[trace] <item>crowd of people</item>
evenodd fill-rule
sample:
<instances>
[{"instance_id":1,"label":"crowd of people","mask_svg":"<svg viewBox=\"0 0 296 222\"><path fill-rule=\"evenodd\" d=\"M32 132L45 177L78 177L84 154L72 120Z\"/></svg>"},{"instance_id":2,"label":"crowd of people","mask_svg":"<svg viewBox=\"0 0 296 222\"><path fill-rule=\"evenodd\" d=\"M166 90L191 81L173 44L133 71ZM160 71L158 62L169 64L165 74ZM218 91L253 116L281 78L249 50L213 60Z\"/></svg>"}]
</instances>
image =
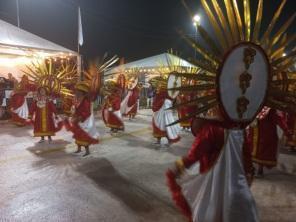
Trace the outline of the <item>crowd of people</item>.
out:
<instances>
[{"instance_id":1,"label":"crowd of people","mask_svg":"<svg viewBox=\"0 0 296 222\"><path fill-rule=\"evenodd\" d=\"M34 122L34 137L41 137L40 143L44 142L46 136L50 143L55 133L61 129L63 124L69 130L73 132L78 148L77 152L79 152L84 145L89 155L89 145L98 143L99 134L96 132L93 105L89 98L89 87L87 83L80 83L75 86L75 99L71 100L72 107L70 117L71 115L72 122L66 121L60 117L57 112L55 101L50 95L49 89L45 87L39 87L32 84L25 74L21 79L19 83L15 82L15 86L10 101L9 108L12 122L19 126L24 126ZM276 162L279 145L286 146L290 151L294 151L295 147L295 117L269 108L264 108L262 111L248 128L247 134L253 162L259 166L257 172L258 176L263 176L263 167L270 168L276 166ZM166 88L161 85L155 87L148 83L147 98L147 104L146 108L151 109L153 113L152 122L153 135L156 140L155 144L159 144L163 147L179 141L180 137L179 135L181 130L190 131L195 131L192 127L192 118L186 118L189 114L194 112L197 108L195 104L182 105L177 110L177 117L173 115L173 111L169 109L175 101L186 104L193 96L188 93L181 93L175 98L169 97ZM120 131L124 131L124 124L123 117L128 117L129 120L136 118L139 108L139 101L141 88L140 84L128 83L130 84L125 90L114 81L108 81L106 85L103 102L101 107L102 119L105 124L110 129L111 135ZM35 92L34 101L32 104L28 105L26 97L28 92ZM281 128L285 136L285 144L283 144L282 135L278 136L279 132L277 125ZM182 119L179 124L169 125L178 119ZM83 138L78 137L79 134L83 134ZM122 98L125 91L125 96L122 100Z\"/></svg>"}]
</instances>

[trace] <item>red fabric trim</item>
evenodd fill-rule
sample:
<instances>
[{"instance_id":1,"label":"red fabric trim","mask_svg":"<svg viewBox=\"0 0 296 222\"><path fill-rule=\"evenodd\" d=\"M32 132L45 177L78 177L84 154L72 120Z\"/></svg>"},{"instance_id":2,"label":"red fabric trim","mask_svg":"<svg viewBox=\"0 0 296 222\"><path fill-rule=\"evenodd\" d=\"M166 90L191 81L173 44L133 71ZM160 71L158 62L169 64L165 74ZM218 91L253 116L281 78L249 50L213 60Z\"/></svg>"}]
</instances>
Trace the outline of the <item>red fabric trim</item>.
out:
<instances>
[{"instance_id":1,"label":"red fabric trim","mask_svg":"<svg viewBox=\"0 0 296 222\"><path fill-rule=\"evenodd\" d=\"M180 141L181 137L179 136L175 139L171 139L167 137L170 143L178 143L176 142Z\"/></svg>"},{"instance_id":2,"label":"red fabric trim","mask_svg":"<svg viewBox=\"0 0 296 222\"><path fill-rule=\"evenodd\" d=\"M25 125L29 125L31 124L30 120L24 119L18 116L16 113L12 112L11 113L11 118L14 123L19 124L25 126Z\"/></svg>"},{"instance_id":3,"label":"red fabric trim","mask_svg":"<svg viewBox=\"0 0 296 222\"><path fill-rule=\"evenodd\" d=\"M75 108L75 112L74 116L77 117L81 118L82 121L85 121L91 114L91 103L87 97L84 97L82 101L78 104L76 104Z\"/></svg>"},{"instance_id":4,"label":"red fabric trim","mask_svg":"<svg viewBox=\"0 0 296 222\"><path fill-rule=\"evenodd\" d=\"M171 193L173 199L176 205L181 211L189 220L190 222L194 221L192 219L192 212L190 207L187 201L183 195L181 187L177 184L175 174L170 170L169 169L166 173L166 175L167 185Z\"/></svg>"},{"instance_id":5,"label":"red fabric trim","mask_svg":"<svg viewBox=\"0 0 296 222\"><path fill-rule=\"evenodd\" d=\"M156 112L162 107L165 100L168 97L167 92L168 91L161 91L157 93L156 94L153 100L152 109L153 112Z\"/></svg>"},{"instance_id":6,"label":"red fabric trim","mask_svg":"<svg viewBox=\"0 0 296 222\"><path fill-rule=\"evenodd\" d=\"M108 110L108 108L103 108L102 113L103 120L106 126L110 128L121 130L124 130L124 125L123 121L114 114L113 113L113 112Z\"/></svg>"},{"instance_id":7,"label":"red fabric trim","mask_svg":"<svg viewBox=\"0 0 296 222\"><path fill-rule=\"evenodd\" d=\"M125 114L125 116L132 115L134 115L134 117L137 113L137 104L136 102L133 106L133 107L129 112Z\"/></svg>"},{"instance_id":8,"label":"red fabric trim","mask_svg":"<svg viewBox=\"0 0 296 222\"><path fill-rule=\"evenodd\" d=\"M64 121L65 128L73 133L73 137L76 141L77 140L91 144L98 144L99 142L99 140L97 139L95 139L89 136L86 132L82 130L78 124L72 124L67 120Z\"/></svg>"},{"instance_id":9,"label":"red fabric trim","mask_svg":"<svg viewBox=\"0 0 296 222\"><path fill-rule=\"evenodd\" d=\"M136 86L132 91L132 92L128 100L127 105L129 107L130 107L137 103L137 101L139 97L139 90Z\"/></svg>"},{"instance_id":10,"label":"red fabric trim","mask_svg":"<svg viewBox=\"0 0 296 222\"><path fill-rule=\"evenodd\" d=\"M167 137L167 135L166 131L163 131L159 129L156 125L154 121L154 117L152 120L153 134L153 136L157 138L166 137Z\"/></svg>"}]
</instances>

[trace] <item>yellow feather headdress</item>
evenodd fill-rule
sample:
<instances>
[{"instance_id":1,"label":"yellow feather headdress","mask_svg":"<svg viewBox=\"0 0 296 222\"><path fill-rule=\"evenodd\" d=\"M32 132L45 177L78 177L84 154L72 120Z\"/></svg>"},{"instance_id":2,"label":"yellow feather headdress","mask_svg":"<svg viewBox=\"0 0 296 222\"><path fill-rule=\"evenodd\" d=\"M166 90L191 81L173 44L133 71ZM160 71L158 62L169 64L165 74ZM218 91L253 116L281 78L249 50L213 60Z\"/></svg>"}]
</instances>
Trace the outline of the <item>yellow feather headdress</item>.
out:
<instances>
[{"instance_id":1,"label":"yellow feather headdress","mask_svg":"<svg viewBox=\"0 0 296 222\"><path fill-rule=\"evenodd\" d=\"M224 0L222 4L215 0L201 0L201 3L213 29L216 39L212 37L200 23L196 27L205 45L179 31L180 34L197 52L202 59L192 59L191 62L201 68L200 74L184 73L172 74L190 80L194 80L195 84L183 84L179 87L171 88L169 90L191 91L196 92L197 96L194 101L189 101L188 104L204 104L198 108L196 113L192 114L188 118L198 115L203 112L214 107L219 106L225 115L225 119L235 123L245 123L249 122L259 113L263 106L268 106L277 109L290 112L296 112L296 97L295 88L296 78L295 71L291 71L291 67L296 63L295 33L288 34L287 29L292 25L296 15L296 12L275 31L275 24L278 22L280 15L287 0L283 0L278 8L269 24L265 29L262 25L263 9L264 7L263 0L258 0L258 4L256 14L253 21L250 11L250 0L242 0L243 11L241 11L237 0ZM190 8L186 5L185 0L181 0L189 14L193 17ZM290 48L294 48L287 55L283 56L283 52ZM212 92L206 95L201 92ZM181 105L176 104L175 108Z\"/></svg>"}]
</instances>

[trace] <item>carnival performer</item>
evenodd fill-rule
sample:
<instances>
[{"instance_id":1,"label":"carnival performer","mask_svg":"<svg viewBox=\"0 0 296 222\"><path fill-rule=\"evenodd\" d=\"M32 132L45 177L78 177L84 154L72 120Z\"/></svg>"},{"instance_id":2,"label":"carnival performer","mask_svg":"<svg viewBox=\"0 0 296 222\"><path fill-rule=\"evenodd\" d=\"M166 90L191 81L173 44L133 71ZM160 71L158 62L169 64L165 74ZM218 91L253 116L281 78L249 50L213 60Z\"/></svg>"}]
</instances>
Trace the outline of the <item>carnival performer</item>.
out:
<instances>
[{"instance_id":1,"label":"carnival performer","mask_svg":"<svg viewBox=\"0 0 296 222\"><path fill-rule=\"evenodd\" d=\"M74 153L80 153L83 146L85 149L85 154L82 156L86 156L90 154L89 147L91 144L95 144L99 143L99 134L96 128L95 124L95 120L90 99L88 94L90 90L89 86L87 82L78 82L75 87L75 95L74 110L73 115L70 122L66 119L65 124L66 128L73 133L73 137L77 146L77 151Z\"/></svg>"},{"instance_id":2,"label":"carnival performer","mask_svg":"<svg viewBox=\"0 0 296 222\"><path fill-rule=\"evenodd\" d=\"M267 107L264 107L257 117L254 123L250 125L248 129L248 133L249 145L251 146L252 154L252 159L254 163L258 164L257 176L262 177L264 174L264 167L269 168L269 169L276 166L277 162L279 143L279 138L277 128L278 125L282 130L289 138L290 132L288 129L286 117L283 112L280 112L274 109L271 109Z\"/></svg>"},{"instance_id":3,"label":"carnival performer","mask_svg":"<svg viewBox=\"0 0 296 222\"><path fill-rule=\"evenodd\" d=\"M29 83L29 78L25 75L23 75L21 81L17 84L10 100L10 106L11 116L12 122L16 124L18 126L24 126L30 124L29 117L29 110L27 102L26 96L28 92L34 90L34 89L33 85Z\"/></svg>"},{"instance_id":4,"label":"carnival performer","mask_svg":"<svg viewBox=\"0 0 296 222\"><path fill-rule=\"evenodd\" d=\"M125 98L124 99L121 103L121 114L124 116L128 116L130 121L133 117L134 119L138 111L138 104L139 100L140 88L137 83L135 84L132 82L130 87L128 88L128 92Z\"/></svg>"},{"instance_id":5,"label":"carnival performer","mask_svg":"<svg viewBox=\"0 0 296 222\"><path fill-rule=\"evenodd\" d=\"M261 26L257 21L261 19L265 10L260 1L254 22L250 12L250 2L246 0L242 10L236 10L236 17L245 17L245 24L235 30L228 27L224 29L224 38L217 26L219 18L229 16L228 12L223 12L218 4L209 5L209 1L201 0L201 4L210 21L220 38L217 45L211 40L214 35L201 35L204 41L202 45L197 45L194 40L181 31L182 37L194 48L205 62L200 62L202 69L194 75L180 71L170 74L168 81L173 80L168 89L172 92L194 92L198 97L191 101L198 104L196 112L192 113L189 117L198 117L212 108L217 107L217 118L210 120L207 116L203 116L204 121L187 156L182 158L176 162L172 169L167 172L168 183L174 200L191 222L258 222L259 220L255 202L249 187L251 183L254 172L252 165L251 147L246 132L246 128L256 117L262 107L267 106L273 109L295 112L296 101L293 92L287 89L286 85L292 79L288 74L286 79L278 77L282 72L288 72L292 63L287 64L290 59L295 59L295 54L286 59L279 55L272 57L276 53L272 49L278 42L272 42L270 47L265 47L269 38L274 39L282 28L274 29L274 18L270 22L265 33L266 27ZM192 85L180 83L180 79L197 80L196 84ZM229 12L233 10L228 1L220 1ZM272 132L266 139L274 141L272 137L276 137L276 132ZM285 3L284 1L276 11L278 17ZM210 95L200 96L198 95L202 92L212 91ZM205 33L204 27L198 23L201 33ZM190 11L189 6L183 1L184 6ZM217 10L221 16L215 18ZM263 137L271 132L264 131ZM223 21L222 25L227 26L227 22ZM204 48L209 48L211 52L207 52ZM271 119L277 118L270 114ZM282 48L289 48L288 44ZM178 107L179 103L173 106ZM235 40L231 41L232 36Z\"/></svg>"},{"instance_id":6,"label":"carnival performer","mask_svg":"<svg viewBox=\"0 0 296 222\"><path fill-rule=\"evenodd\" d=\"M56 108L52 100L49 96L49 89L43 86L40 86L37 91L37 96L32 104L30 108L30 112L29 117L33 121L34 125L34 137L41 137L41 140L38 142L41 143L45 141L45 137L48 136L48 142L51 143L52 141L52 136L54 136L56 132L58 132L62 127L63 126L62 121L59 121L57 114Z\"/></svg>"},{"instance_id":7,"label":"carnival performer","mask_svg":"<svg viewBox=\"0 0 296 222\"><path fill-rule=\"evenodd\" d=\"M187 156L177 160L175 165L171 170L167 171L167 183L172 193L173 198L176 204L191 221L217 222L224 221L226 222L245 221L251 222L258 221L256 206L249 187L252 181L253 175L253 170L250 150L246 142L244 130L238 128L230 129L222 122L214 120L201 120L200 118L201 123L197 124L201 129L195 129L197 135ZM184 176L189 168L193 172L191 176ZM177 183L178 177L181 180Z\"/></svg>"},{"instance_id":8,"label":"carnival performer","mask_svg":"<svg viewBox=\"0 0 296 222\"><path fill-rule=\"evenodd\" d=\"M121 111L120 111L122 88L114 81L109 81L109 82L105 84L108 85L105 90L106 95L104 100L105 100L102 111L102 117L104 122L106 126L110 128L110 132L112 133L116 133L120 130L124 130L124 124L122 118Z\"/></svg>"},{"instance_id":9,"label":"carnival performer","mask_svg":"<svg viewBox=\"0 0 296 222\"><path fill-rule=\"evenodd\" d=\"M168 95L166 88L161 85L163 84L159 84L156 90L156 93L153 102L152 106L153 116L152 121L153 131L153 135L157 140L156 144L161 144L161 138L167 138L169 142L168 144L179 142L180 138L179 134L181 129L179 125L180 124L178 124L171 126L167 126L170 124L174 122L176 122L175 121L172 110L167 109L172 107L172 100Z\"/></svg>"}]
</instances>

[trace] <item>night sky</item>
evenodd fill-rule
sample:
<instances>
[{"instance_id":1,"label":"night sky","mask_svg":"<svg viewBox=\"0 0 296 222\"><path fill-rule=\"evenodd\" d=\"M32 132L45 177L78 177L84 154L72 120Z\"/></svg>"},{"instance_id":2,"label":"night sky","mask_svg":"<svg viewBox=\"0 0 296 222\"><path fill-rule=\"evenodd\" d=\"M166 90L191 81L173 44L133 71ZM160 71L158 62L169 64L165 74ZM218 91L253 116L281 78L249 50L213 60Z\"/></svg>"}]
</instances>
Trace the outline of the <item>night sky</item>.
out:
<instances>
[{"instance_id":1,"label":"night sky","mask_svg":"<svg viewBox=\"0 0 296 222\"><path fill-rule=\"evenodd\" d=\"M171 48L175 49L185 58L193 56L193 50L188 47L176 32L176 28L180 28L190 35L194 35L195 31L189 16L179 0L19 0L20 4L20 12L21 28L68 48L77 51L77 8L80 4L82 15L84 42L81 52L86 58L92 58L108 52L112 55L116 54L122 57L125 57L127 61L154 55L164 52ZM15 0L0 0L0 18L6 21L16 25L16 7ZM264 13L264 21L269 21L281 1L279 0L265 0L266 7ZM289 0L281 17L280 23L284 21L295 11L295 0ZM188 3L194 12L201 13L202 18L205 18L198 0L187 0ZM252 14L255 14L257 7L257 1L252 0L254 4ZM202 20L203 25L208 26L207 20ZM295 31L295 25L290 30Z\"/></svg>"}]
</instances>

